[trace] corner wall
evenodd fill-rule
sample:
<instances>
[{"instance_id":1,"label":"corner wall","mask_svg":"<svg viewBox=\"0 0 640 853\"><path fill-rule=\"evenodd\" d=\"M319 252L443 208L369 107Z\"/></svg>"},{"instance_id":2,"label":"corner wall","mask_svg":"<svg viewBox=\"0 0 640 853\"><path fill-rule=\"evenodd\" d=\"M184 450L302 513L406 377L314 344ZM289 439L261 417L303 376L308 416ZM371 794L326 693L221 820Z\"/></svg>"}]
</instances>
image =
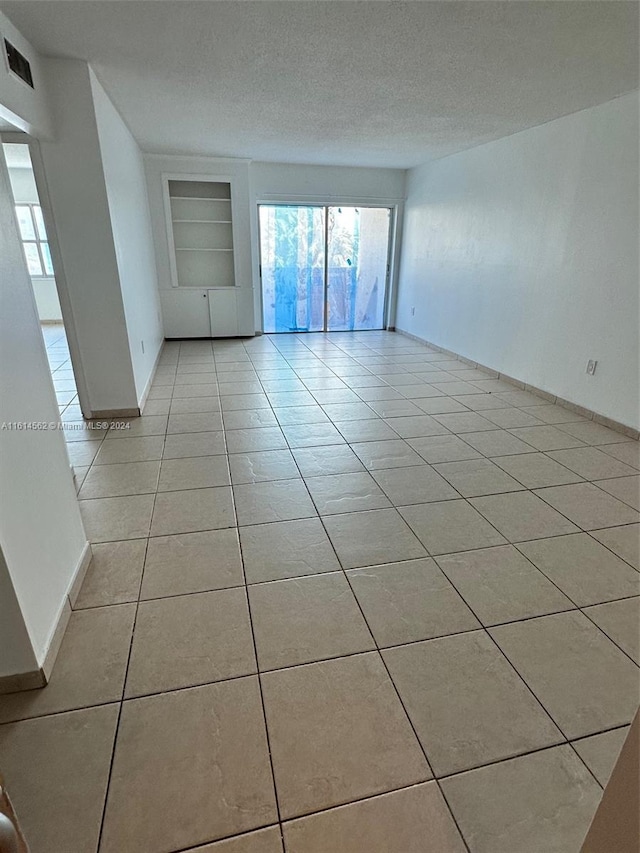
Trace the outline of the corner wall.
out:
<instances>
[{"instance_id":1,"label":"corner wall","mask_svg":"<svg viewBox=\"0 0 640 853\"><path fill-rule=\"evenodd\" d=\"M59 421L59 413L34 299L16 223L4 157L0 146L0 551L0 618L2 637L12 625L10 643L0 643L0 676L19 676L33 660L40 668L45 661L64 611L68 607L67 594L89 550L81 519L63 434L56 428L11 428L11 424L54 424Z\"/></svg>"},{"instance_id":2,"label":"corner wall","mask_svg":"<svg viewBox=\"0 0 640 853\"><path fill-rule=\"evenodd\" d=\"M638 95L635 93L409 171L396 327L636 429L640 428L639 388L638 137ZM587 359L599 360L595 376L585 373Z\"/></svg>"},{"instance_id":3,"label":"corner wall","mask_svg":"<svg viewBox=\"0 0 640 853\"><path fill-rule=\"evenodd\" d=\"M145 174L142 154L135 140L90 68L90 77L110 216L138 402L140 403L150 382L163 339L163 333L157 284L157 273Z\"/></svg>"},{"instance_id":4,"label":"corner wall","mask_svg":"<svg viewBox=\"0 0 640 853\"><path fill-rule=\"evenodd\" d=\"M137 409L138 403L113 233L88 64L78 60L50 59L46 61L53 114L55 118L55 138L40 143L48 196L51 205L60 255L55 257L56 242L51 242L58 285L67 291L72 317L65 316L65 322L74 326L88 400L87 417L104 412L127 411L133 414Z\"/></svg>"},{"instance_id":5,"label":"corner wall","mask_svg":"<svg viewBox=\"0 0 640 853\"><path fill-rule=\"evenodd\" d=\"M3 684L22 678L28 673L34 673L39 670L40 664L35 654L24 620L9 571L1 549L0 550L0 647L2 653L0 660L0 678Z\"/></svg>"}]
</instances>

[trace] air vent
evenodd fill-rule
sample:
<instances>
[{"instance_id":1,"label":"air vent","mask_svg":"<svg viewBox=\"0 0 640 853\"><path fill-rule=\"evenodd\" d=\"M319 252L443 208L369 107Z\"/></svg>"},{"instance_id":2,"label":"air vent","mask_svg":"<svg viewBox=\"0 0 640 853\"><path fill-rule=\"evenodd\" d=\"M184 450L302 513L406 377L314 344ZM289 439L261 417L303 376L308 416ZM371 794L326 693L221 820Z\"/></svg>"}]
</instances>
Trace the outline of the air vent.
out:
<instances>
[{"instance_id":1,"label":"air vent","mask_svg":"<svg viewBox=\"0 0 640 853\"><path fill-rule=\"evenodd\" d=\"M29 61L9 42L5 38L4 42L6 55L9 69L12 72L33 89L34 85Z\"/></svg>"}]
</instances>

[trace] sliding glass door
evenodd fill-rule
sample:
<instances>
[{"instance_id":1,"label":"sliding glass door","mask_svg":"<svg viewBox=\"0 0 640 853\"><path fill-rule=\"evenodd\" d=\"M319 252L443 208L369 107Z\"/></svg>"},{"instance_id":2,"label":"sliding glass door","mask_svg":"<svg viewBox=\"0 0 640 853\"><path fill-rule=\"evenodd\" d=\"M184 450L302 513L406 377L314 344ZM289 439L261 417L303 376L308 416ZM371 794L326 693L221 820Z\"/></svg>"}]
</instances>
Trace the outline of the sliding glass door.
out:
<instances>
[{"instance_id":1,"label":"sliding glass door","mask_svg":"<svg viewBox=\"0 0 640 853\"><path fill-rule=\"evenodd\" d=\"M385 302L388 268L391 210L386 208L339 206L259 205L261 267L264 332L341 331L379 329L384 327Z\"/></svg>"},{"instance_id":2,"label":"sliding glass door","mask_svg":"<svg viewBox=\"0 0 640 853\"><path fill-rule=\"evenodd\" d=\"M260 205L259 211L262 290L264 332L287 332L320 331L324 330L324 289L325 216L323 207L278 205Z\"/></svg>"}]
</instances>

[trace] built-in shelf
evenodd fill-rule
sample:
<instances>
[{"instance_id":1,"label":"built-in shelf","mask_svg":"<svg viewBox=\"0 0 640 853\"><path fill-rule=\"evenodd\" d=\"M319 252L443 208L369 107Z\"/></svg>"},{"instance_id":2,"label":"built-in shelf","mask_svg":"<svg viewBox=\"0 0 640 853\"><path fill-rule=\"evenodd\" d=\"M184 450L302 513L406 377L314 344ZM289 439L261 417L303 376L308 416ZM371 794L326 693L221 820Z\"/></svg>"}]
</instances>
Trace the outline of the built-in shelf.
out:
<instances>
[{"instance_id":1,"label":"built-in shelf","mask_svg":"<svg viewBox=\"0 0 640 853\"><path fill-rule=\"evenodd\" d=\"M226 182L169 178L168 183L168 196L171 236L170 242L173 252L174 294L182 309L193 312L193 321L200 335L204 330L203 313L212 337L230 337L238 335L238 303L243 304L235 280L233 228L233 207L231 203L231 184Z\"/></svg>"},{"instance_id":2,"label":"built-in shelf","mask_svg":"<svg viewBox=\"0 0 640 853\"><path fill-rule=\"evenodd\" d=\"M199 223L222 224L232 224L232 220L228 219L182 219L174 218L171 220L175 223Z\"/></svg>"},{"instance_id":3,"label":"built-in shelf","mask_svg":"<svg viewBox=\"0 0 640 853\"><path fill-rule=\"evenodd\" d=\"M235 285L231 191L230 183L200 180L170 180L168 184L175 259L176 283L178 287L196 287L200 288L231 287Z\"/></svg>"},{"instance_id":4,"label":"built-in shelf","mask_svg":"<svg viewBox=\"0 0 640 853\"><path fill-rule=\"evenodd\" d=\"M230 198L216 197L208 197L172 195L171 193L170 197L174 199L181 200L197 201L226 202L230 204L231 200Z\"/></svg>"}]
</instances>

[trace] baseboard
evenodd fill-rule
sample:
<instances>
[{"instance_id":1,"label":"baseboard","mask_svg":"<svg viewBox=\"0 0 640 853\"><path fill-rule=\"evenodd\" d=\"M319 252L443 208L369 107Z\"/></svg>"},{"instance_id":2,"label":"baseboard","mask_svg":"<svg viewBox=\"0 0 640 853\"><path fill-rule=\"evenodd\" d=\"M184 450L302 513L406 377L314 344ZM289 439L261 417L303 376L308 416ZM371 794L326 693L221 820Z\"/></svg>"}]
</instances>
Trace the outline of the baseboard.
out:
<instances>
[{"instance_id":1,"label":"baseboard","mask_svg":"<svg viewBox=\"0 0 640 853\"><path fill-rule=\"evenodd\" d=\"M130 409L101 409L91 412L89 420L108 420L116 418L139 418L149 395L154 378L160 362L160 357L164 348L164 339L158 353L148 380L140 399L140 404L134 408Z\"/></svg>"},{"instance_id":2,"label":"baseboard","mask_svg":"<svg viewBox=\"0 0 640 853\"><path fill-rule=\"evenodd\" d=\"M214 337L210 336L165 337L165 342L176 342L178 343L183 341L187 342L198 341L209 341L213 343L218 342L232 341L245 340L249 340L255 337L259 333L246 334L229 335Z\"/></svg>"},{"instance_id":3,"label":"baseboard","mask_svg":"<svg viewBox=\"0 0 640 853\"><path fill-rule=\"evenodd\" d=\"M4 695L29 690L40 688L46 686L46 679L42 669L38 669L30 672L20 673L10 675L0 676L0 695Z\"/></svg>"},{"instance_id":4,"label":"baseboard","mask_svg":"<svg viewBox=\"0 0 640 853\"><path fill-rule=\"evenodd\" d=\"M90 416L89 420L101 420L138 417L140 416L140 407L133 407L131 408L100 410L93 411Z\"/></svg>"},{"instance_id":5,"label":"baseboard","mask_svg":"<svg viewBox=\"0 0 640 853\"><path fill-rule=\"evenodd\" d=\"M139 401L139 413L142 413L148 397L164 348L165 341L163 339L160 346L152 369L148 380Z\"/></svg>"},{"instance_id":6,"label":"baseboard","mask_svg":"<svg viewBox=\"0 0 640 853\"><path fill-rule=\"evenodd\" d=\"M32 671L0 677L0 694L8 694L45 687L50 677L71 613L71 608L68 597L66 595L62 603L45 657L40 668Z\"/></svg>"},{"instance_id":7,"label":"baseboard","mask_svg":"<svg viewBox=\"0 0 640 853\"><path fill-rule=\"evenodd\" d=\"M40 670L43 676L45 685L48 683L64 637L72 611L68 596L65 596L51 639L42 664Z\"/></svg>"},{"instance_id":8,"label":"baseboard","mask_svg":"<svg viewBox=\"0 0 640 853\"><path fill-rule=\"evenodd\" d=\"M85 543L68 586L66 595L58 617L57 623L52 634L51 641L45 655L41 668L46 684L50 678L67 626L73 608L92 558L92 550L89 541Z\"/></svg>"},{"instance_id":9,"label":"baseboard","mask_svg":"<svg viewBox=\"0 0 640 853\"><path fill-rule=\"evenodd\" d=\"M73 610L83 582L92 559L92 551L90 543L86 542L79 560L76 569L69 585L67 595L71 609Z\"/></svg>"},{"instance_id":10,"label":"baseboard","mask_svg":"<svg viewBox=\"0 0 640 853\"><path fill-rule=\"evenodd\" d=\"M0 695L44 687L49 681L73 608L92 558L91 544L86 542L62 603L45 657L40 668L32 671L4 676L0 676Z\"/></svg>"},{"instance_id":11,"label":"baseboard","mask_svg":"<svg viewBox=\"0 0 640 853\"><path fill-rule=\"evenodd\" d=\"M390 327L389 330L429 347L436 351L444 353L467 365L484 370L503 381L513 385L521 390L525 390L540 397L546 402L559 405L572 411L579 415L627 436L631 439L638 440L640 436L640 431L634 428L570 401L565 399L518 379L497 371L489 366L479 363L404 330Z\"/></svg>"}]
</instances>

